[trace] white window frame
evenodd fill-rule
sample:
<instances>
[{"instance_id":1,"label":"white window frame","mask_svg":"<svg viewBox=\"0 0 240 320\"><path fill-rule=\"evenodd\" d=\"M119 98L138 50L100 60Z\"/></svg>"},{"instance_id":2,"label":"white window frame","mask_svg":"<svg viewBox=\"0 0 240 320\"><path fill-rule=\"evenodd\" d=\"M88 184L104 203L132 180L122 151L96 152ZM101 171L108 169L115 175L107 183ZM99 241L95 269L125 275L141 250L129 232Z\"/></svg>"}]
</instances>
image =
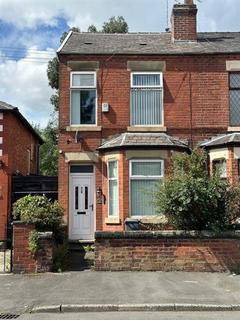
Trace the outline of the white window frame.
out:
<instances>
[{"instance_id":1,"label":"white window frame","mask_svg":"<svg viewBox=\"0 0 240 320\"><path fill-rule=\"evenodd\" d=\"M132 210L131 195L131 181L134 180L154 180L158 181L164 178L164 170L165 172L164 165L164 160L162 159L151 159L145 158L147 159L134 159L129 161L129 216L138 219L138 218L147 217L152 217L149 215L142 215L136 216L138 215L132 215L131 208ZM132 174L132 163L138 163L141 162L157 162L161 163L161 174L157 176L133 175Z\"/></svg>"},{"instance_id":2,"label":"white window frame","mask_svg":"<svg viewBox=\"0 0 240 320\"><path fill-rule=\"evenodd\" d=\"M131 72L131 80L130 78L131 88L129 89L140 88L149 88L154 89L152 88L160 89L160 90L162 93L162 113L161 117L162 119L162 123L160 124L152 124L154 125L148 124L144 124L146 125L140 124L132 124L132 115L131 104L130 107L130 125L133 127L163 127L164 125L164 99L163 80L163 73L161 72L151 72L143 71L141 72ZM133 76L136 75L149 75L160 75L160 85L143 86L135 85L133 83Z\"/></svg>"},{"instance_id":3,"label":"white window frame","mask_svg":"<svg viewBox=\"0 0 240 320\"><path fill-rule=\"evenodd\" d=\"M112 159L107 161L107 171L108 195L108 217L111 218L118 218L119 216L119 161L116 159ZM114 180L117 180L117 182L118 197L117 201L118 209L116 214L110 215L110 184L109 182ZM109 175L109 163L111 163L112 162L116 162L117 164L117 177L115 178L110 178Z\"/></svg>"},{"instance_id":4,"label":"white window frame","mask_svg":"<svg viewBox=\"0 0 240 320\"><path fill-rule=\"evenodd\" d=\"M223 179L228 179L227 161L227 159L225 158L216 158L218 159L213 159L212 162L212 169L215 170L215 166L217 162L219 164L224 163L225 163L226 167L226 171L224 175L224 172L220 172L220 178Z\"/></svg>"},{"instance_id":5,"label":"white window frame","mask_svg":"<svg viewBox=\"0 0 240 320\"><path fill-rule=\"evenodd\" d=\"M84 127L97 126L98 119L97 118L97 111L98 107L97 102L98 104L97 89L97 75L96 71L75 71L70 73L70 115L70 123L71 127L80 127L78 126ZM72 91L83 90L85 89L95 89L96 91L95 111L95 123L93 124L72 124L72 114L71 110L72 104ZM92 86L74 86L73 83L73 75L80 75L83 74L93 74L94 76L94 85Z\"/></svg>"}]
</instances>

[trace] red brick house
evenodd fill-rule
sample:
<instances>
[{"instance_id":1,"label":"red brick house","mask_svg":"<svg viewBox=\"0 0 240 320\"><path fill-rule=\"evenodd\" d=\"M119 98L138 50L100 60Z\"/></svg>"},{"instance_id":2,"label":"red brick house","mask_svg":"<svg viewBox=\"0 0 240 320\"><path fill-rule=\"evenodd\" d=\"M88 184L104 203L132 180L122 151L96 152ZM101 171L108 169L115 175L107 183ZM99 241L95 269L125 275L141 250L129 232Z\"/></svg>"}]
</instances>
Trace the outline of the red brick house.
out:
<instances>
[{"instance_id":1,"label":"red brick house","mask_svg":"<svg viewBox=\"0 0 240 320\"><path fill-rule=\"evenodd\" d=\"M217 165L223 168L223 175L229 177L232 182L238 180L238 160L240 156L240 101L240 33L197 33L197 8L193 1L185 1L184 4L177 4L173 7L171 32L153 33L108 34L98 33L80 33L70 32L58 51L60 66L60 78L59 199L65 210L65 219L68 224L69 237L72 241L77 239L90 240L94 239L94 231L124 231L126 219L139 219L154 216L156 212L152 204L152 192L157 182L163 179L173 153L186 151L200 143L208 150L212 168Z\"/></svg>"},{"instance_id":2,"label":"red brick house","mask_svg":"<svg viewBox=\"0 0 240 320\"><path fill-rule=\"evenodd\" d=\"M11 188L12 176L16 174L22 175L38 174L38 162L39 158L38 154L39 146L42 142L42 140L37 134L28 122L19 111L18 108L12 106L4 102L0 102L0 239L2 240L6 239L7 226L9 222L11 210Z\"/></svg>"}]
</instances>

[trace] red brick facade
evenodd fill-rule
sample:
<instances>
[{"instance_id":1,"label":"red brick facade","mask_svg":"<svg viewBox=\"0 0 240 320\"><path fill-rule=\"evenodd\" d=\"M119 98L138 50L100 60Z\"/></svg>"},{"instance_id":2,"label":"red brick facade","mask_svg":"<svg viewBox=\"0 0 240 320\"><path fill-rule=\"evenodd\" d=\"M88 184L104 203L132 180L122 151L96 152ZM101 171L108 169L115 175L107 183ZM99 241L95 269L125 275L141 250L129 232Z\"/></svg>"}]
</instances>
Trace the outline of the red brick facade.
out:
<instances>
[{"instance_id":1,"label":"red brick facade","mask_svg":"<svg viewBox=\"0 0 240 320\"><path fill-rule=\"evenodd\" d=\"M115 235L105 233L103 237L96 235L95 250L95 267L97 271L163 271L167 272L172 271L203 272L226 272L238 270L240 262L240 240L238 236L228 236L221 238L217 238L209 236L198 236L192 237L181 235L177 236L158 233L146 232L139 235L133 233L125 234L119 233Z\"/></svg>"},{"instance_id":2,"label":"red brick facade","mask_svg":"<svg viewBox=\"0 0 240 320\"><path fill-rule=\"evenodd\" d=\"M0 138L2 138L2 144L0 144L0 148L2 151L2 156L0 155L1 166L0 169L0 239L3 240L6 238L6 229L9 221L11 208L11 181L12 175L17 174L25 175L38 173L38 154L39 140L22 122L14 112L10 111L0 111L1 116L0 125L3 129L0 133Z\"/></svg>"},{"instance_id":3,"label":"red brick facade","mask_svg":"<svg viewBox=\"0 0 240 320\"><path fill-rule=\"evenodd\" d=\"M76 39L76 46L82 50L81 54L68 52L59 53L60 69L60 94L59 125L60 129L59 142L60 155L59 160L59 200L65 211L65 220L68 224L70 211L69 172L70 164L77 164L76 157L72 162L67 159L67 154L81 154L94 153L97 158L96 162L89 160L95 167L96 182L95 190L102 190L102 201L96 201L95 212L96 230L111 231L124 230L124 221L130 216L129 191L129 158L126 150L119 148L115 155L97 150L106 139L118 134L129 132L147 132L143 128L131 127L130 113L131 95L131 72L141 70L131 69L131 65L146 65L145 72L150 64L165 66L160 70L154 69L163 73L163 125L147 129L148 133L155 132L163 132L170 136L187 140L191 149L202 141L213 137L219 134L225 134L230 130L229 81L230 73L227 65L229 61L240 62L240 54L229 54L225 53L217 54L195 52L182 54L181 47L194 46L193 41L197 41L196 17L197 9L191 0L186 0L183 5L175 5L173 9L172 24L172 46L179 46L179 53L171 54L172 47L168 47L170 54L151 54L151 52L142 54L103 54L99 52L92 54L90 44L82 43L82 49ZM90 129L80 126L71 129L70 120L70 79L72 71L87 71L96 71L97 83L97 124ZM108 200L107 160L110 156L118 160L119 198L119 221L108 221ZM226 153L227 169L229 179L232 183L238 180L238 161L234 149L230 148ZM160 148L168 156L164 158L165 176L168 169L172 153L177 151L174 147L168 148ZM105 101L111 106L108 113L102 112L102 105ZM147 152L143 146L141 155L146 159ZM76 137L80 133L81 141L76 143ZM211 161L219 156L210 154ZM84 54L87 50L85 45L89 45L89 54ZM79 39L84 42L85 35L81 35ZM161 36L164 44L166 34ZM85 69L87 65L91 66L89 70ZM79 160L80 164L84 162Z\"/></svg>"}]
</instances>

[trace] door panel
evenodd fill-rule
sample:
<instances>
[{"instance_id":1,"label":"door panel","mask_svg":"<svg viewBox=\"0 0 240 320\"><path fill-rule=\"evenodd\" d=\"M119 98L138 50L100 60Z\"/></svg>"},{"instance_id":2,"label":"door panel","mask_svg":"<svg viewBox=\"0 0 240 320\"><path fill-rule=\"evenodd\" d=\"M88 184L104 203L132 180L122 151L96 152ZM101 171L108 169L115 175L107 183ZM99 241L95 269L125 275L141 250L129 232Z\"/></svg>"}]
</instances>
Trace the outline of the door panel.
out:
<instances>
[{"instance_id":1,"label":"door panel","mask_svg":"<svg viewBox=\"0 0 240 320\"><path fill-rule=\"evenodd\" d=\"M94 240L94 216L95 218L94 209L94 194L93 190L94 186L94 180L93 175L87 176L76 174L70 174L70 215L69 219L70 225L70 239L75 240Z\"/></svg>"}]
</instances>

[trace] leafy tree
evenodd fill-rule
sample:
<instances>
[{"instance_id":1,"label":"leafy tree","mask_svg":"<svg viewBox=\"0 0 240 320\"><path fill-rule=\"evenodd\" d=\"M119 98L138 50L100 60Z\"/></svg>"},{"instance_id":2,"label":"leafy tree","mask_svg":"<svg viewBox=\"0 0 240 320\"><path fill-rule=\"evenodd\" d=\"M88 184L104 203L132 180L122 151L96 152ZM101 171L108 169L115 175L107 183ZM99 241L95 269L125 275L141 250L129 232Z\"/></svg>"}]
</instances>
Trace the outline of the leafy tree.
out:
<instances>
[{"instance_id":1,"label":"leafy tree","mask_svg":"<svg viewBox=\"0 0 240 320\"><path fill-rule=\"evenodd\" d=\"M96 26L92 24L92 26L91 24L88 28L88 32L93 33L97 33L98 32Z\"/></svg>"},{"instance_id":2,"label":"leafy tree","mask_svg":"<svg viewBox=\"0 0 240 320\"><path fill-rule=\"evenodd\" d=\"M170 224L179 229L190 230L221 230L230 226L230 217L227 208L227 203L229 195L229 190L228 183L220 178L219 172L214 173L212 176L209 176L207 170L207 155L201 150L194 150L191 155L183 154L179 155L174 158L171 172L163 184L159 187L159 191L156 194L155 204L158 212L166 216Z\"/></svg>"},{"instance_id":3,"label":"leafy tree","mask_svg":"<svg viewBox=\"0 0 240 320\"><path fill-rule=\"evenodd\" d=\"M48 123L46 127L47 128L42 129L38 126L39 127L35 127L35 129L42 137L44 141L44 143L40 148L40 173L44 175L57 175L58 171L58 130L57 119L55 114L53 114L51 119Z\"/></svg>"},{"instance_id":4,"label":"leafy tree","mask_svg":"<svg viewBox=\"0 0 240 320\"><path fill-rule=\"evenodd\" d=\"M127 33L128 31L128 25L124 18L121 16L117 16L119 17L111 17L108 22L104 22L102 30L102 32L107 33Z\"/></svg>"}]
</instances>

